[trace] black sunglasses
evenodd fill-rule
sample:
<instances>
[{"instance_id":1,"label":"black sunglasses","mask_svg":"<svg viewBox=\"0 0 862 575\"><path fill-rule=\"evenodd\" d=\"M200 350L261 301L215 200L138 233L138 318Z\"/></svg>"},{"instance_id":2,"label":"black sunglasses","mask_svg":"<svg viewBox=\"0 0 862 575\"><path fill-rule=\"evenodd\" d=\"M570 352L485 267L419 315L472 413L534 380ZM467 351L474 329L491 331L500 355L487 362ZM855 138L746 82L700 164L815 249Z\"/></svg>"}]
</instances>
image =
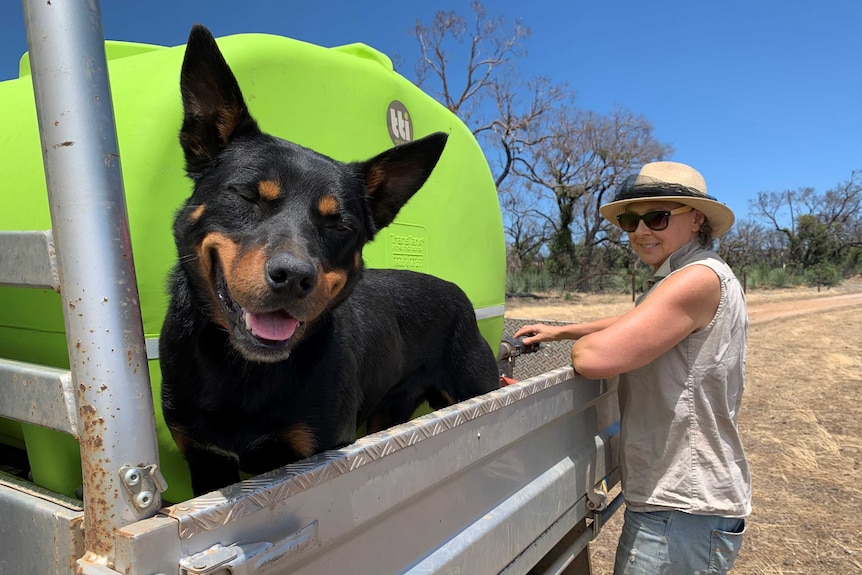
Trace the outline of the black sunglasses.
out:
<instances>
[{"instance_id":1,"label":"black sunglasses","mask_svg":"<svg viewBox=\"0 0 862 575\"><path fill-rule=\"evenodd\" d=\"M629 233L635 232L641 219L650 230L659 231L666 229L669 224L670 216L685 213L694 209L689 206L682 206L671 210L652 211L642 214L638 214L626 212L617 216L617 220L621 228L625 231Z\"/></svg>"}]
</instances>

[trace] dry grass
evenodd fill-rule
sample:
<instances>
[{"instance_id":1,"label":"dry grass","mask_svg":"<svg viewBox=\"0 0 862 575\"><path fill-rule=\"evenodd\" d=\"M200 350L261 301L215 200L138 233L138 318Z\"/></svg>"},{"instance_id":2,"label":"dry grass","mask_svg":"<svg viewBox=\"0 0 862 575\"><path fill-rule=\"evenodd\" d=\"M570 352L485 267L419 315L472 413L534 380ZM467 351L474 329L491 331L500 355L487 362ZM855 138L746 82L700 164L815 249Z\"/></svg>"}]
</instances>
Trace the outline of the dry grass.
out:
<instances>
[{"instance_id":1,"label":"dry grass","mask_svg":"<svg viewBox=\"0 0 862 575\"><path fill-rule=\"evenodd\" d=\"M754 509L734 574L839 574L862 573L862 345L862 297L850 300L845 294L862 292L862 281L819 292L805 288L752 292L747 295L752 322L747 365L747 388L739 423L753 475ZM548 300L507 302L507 316L582 321L627 311L631 306L630 296L581 296L570 301ZM610 575L622 514L617 512L592 545L594 575Z\"/></svg>"},{"instance_id":2,"label":"dry grass","mask_svg":"<svg viewBox=\"0 0 862 575\"><path fill-rule=\"evenodd\" d=\"M824 573L845 574L862 572L862 432L862 353L859 342L862 331L862 307L856 306L823 313L814 313L784 321L772 322L752 328L748 360L747 389L740 424L752 469L754 488L754 512L736 573Z\"/></svg>"}]
</instances>

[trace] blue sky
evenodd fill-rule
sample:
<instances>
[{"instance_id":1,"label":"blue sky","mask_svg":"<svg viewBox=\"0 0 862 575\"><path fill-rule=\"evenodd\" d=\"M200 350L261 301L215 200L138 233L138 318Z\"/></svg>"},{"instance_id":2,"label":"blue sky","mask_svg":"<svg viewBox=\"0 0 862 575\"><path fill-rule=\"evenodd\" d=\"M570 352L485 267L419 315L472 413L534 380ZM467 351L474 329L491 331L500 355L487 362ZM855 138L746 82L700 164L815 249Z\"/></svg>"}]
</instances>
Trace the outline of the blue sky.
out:
<instances>
[{"instance_id":1,"label":"blue sky","mask_svg":"<svg viewBox=\"0 0 862 575\"><path fill-rule=\"evenodd\" d=\"M855 0L816 2L808 0L669 0L600 2L537 0L485 0L489 15L502 15L510 22L518 18L533 31L521 67L524 76L542 75L567 84L575 91L575 106L606 113L619 106L647 117L654 125L656 138L675 147L671 159L694 165L705 175L711 193L729 205L741 220L749 216L748 203L759 192L812 187L821 192L849 179L852 170L862 169L862 43L859 39L862 3ZM407 77L420 52L410 32L417 18L428 24L437 9L455 10L469 16L468 1L411 2L388 0L356 0L297 2L278 0L163 1L101 0L106 38L166 45L183 44L193 22L205 23L217 36L246 32L275 33L328 47L361 41L399 60ZM27 46L20 4L18 0L1 0L0 5L0 81L17 76L17 63Z\"/></svg>"}]
</instances>

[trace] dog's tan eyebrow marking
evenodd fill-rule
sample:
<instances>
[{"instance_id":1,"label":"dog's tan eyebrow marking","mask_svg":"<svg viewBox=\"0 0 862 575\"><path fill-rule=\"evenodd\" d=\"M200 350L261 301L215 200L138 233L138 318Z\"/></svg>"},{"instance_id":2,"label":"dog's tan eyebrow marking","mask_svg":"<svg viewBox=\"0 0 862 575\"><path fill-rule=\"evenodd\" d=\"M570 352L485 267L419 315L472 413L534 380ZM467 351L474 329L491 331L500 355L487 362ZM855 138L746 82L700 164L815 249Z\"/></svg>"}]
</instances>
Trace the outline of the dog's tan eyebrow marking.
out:
<instances>
[{"instance_id":1,"label":"dog's tan eyebrow marking","mask_svg":"<svg viewBox=\"0 0 862 575\"><path fill-rule=\"evenodd\" d=\"M206 206L205 204L201 204L194 209L189 216L189 220L193 223L197 222L200 218L205 210Z\"/></svg>"},{"instance_id":2,"label":"dog's tan eyebrow marking","mask_svg":"<svg viewBox=\"0 0 862 575\"><path fill-rule=\"evenodd\" d=\"M271 200L278 198L281 193L281 189L279 184L272 180L261 180L258 184L258 190L260 194L264 199Z\"/></svg>"},{"instance_id":3,"label":"dog's tan eyebrow marking","mask_svg":"<svg viewBox=\"0 0 862 575\"><path fill-rule=\"evenodd\" d=\"M331 195L325 195L320 200L318 204L318 209L321 215L326 216L337 216L339 212L339 205L337 199Z\"/></svg>"}]
</instances>

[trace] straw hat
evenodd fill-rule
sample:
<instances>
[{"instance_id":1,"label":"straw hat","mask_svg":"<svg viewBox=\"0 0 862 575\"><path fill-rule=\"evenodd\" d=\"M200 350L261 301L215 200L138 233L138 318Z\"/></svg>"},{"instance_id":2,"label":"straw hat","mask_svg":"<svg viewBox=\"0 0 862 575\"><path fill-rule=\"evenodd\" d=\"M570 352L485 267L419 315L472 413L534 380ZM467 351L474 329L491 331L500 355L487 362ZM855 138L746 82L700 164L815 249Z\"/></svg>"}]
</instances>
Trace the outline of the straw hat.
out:
<instances>
[{"instance_id":1,"label":"straw hat","mask_svg":"<svg viewBox=\"0 0 862 575\"><path fill-rule=\"evenodd\" d=\"M613 201L600 207L600 211L603 217L613 224L619 226L617 216L626 211L627 207L635 202L654 201L671 201L690 206L703 213L712 230L713 237L717 237L727 232L733 225L735 218L733 212L724 204L707 194L707 187L703 176L695 169L682 163L662 161L645 164L638 173L628 176L618 188Z\"/></svg>"}]
</instances>

